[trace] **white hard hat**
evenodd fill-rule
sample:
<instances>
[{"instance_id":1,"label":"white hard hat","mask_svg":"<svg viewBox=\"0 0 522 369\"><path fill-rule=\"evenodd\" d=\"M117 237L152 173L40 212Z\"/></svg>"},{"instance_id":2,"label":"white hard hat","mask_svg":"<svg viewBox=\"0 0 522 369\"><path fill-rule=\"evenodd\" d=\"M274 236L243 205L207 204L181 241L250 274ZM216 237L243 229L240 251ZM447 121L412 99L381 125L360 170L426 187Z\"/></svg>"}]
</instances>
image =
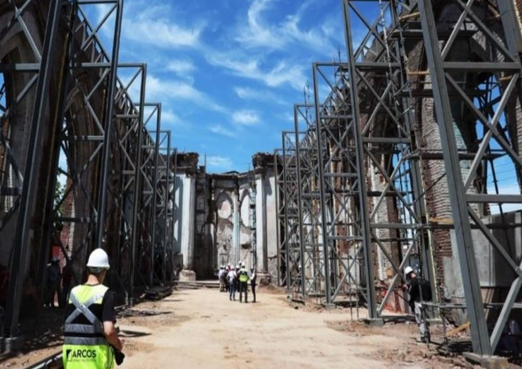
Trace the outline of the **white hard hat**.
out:
<instances>
[{"instance_id":1,"label":"white hard hat","mask_svg":"<svg viewBox=\"0 0 522 369\"><path fill-rule=\"evenodd\" d=\"M415 271L413 269L411 266L407 266L404 271L405 276L406 276L411 273Z\"/></svg>"},{"instance_id":2,"label":"white hard hat","mask_svg":"<svg viewBox=\"0 0 522 369\"><path fill-rule=\"evenodd\" d=\"M109 270L108 269L110 268L108 255L107 254L104 250L99 248L99 249L94 250L90 255L88 260L87 267L94 268L101 268Z\"/></svg>"}]
</instances>

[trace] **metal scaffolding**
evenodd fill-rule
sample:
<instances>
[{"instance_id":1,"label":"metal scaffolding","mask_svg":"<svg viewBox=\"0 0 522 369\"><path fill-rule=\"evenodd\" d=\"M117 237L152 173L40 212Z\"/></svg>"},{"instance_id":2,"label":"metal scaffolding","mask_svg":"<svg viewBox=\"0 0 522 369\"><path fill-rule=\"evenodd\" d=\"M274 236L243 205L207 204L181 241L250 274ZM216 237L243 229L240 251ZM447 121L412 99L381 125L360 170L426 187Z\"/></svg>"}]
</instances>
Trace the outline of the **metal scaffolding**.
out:
<instances>
[{"instance_id":1,"label":"metal scaffolding","mask_svg":"<svg viewBox=\"0 0 522 369\"><path fill-rule=\"evenodd\" d=\"M160 132L161 105L155 104L147 121L145 98L147 68L145 64L120 63L118 58L123 11L123 0L106 0L99 23L92 23L89 15L101 10L99 1L72 1L52 0L43 5L33 0L27 0L21 7L12 1L4 5L13 17L0 31L0 43L5 42L14 28L21 30L32 55L21 60L8 54L0 60L0 72L3 76L0 97L0 233L15 235L3 238L2 249L9 250L9 290L2 336L13 342L18 342L20 313L24 283L31 279L42 297L44 294L47 268L52 248L58 247L72 271L74 284L82 282L88 252L94 248L103 247L109 252L112 266L108 283L131 304L136 293L136 278L143 270L143 260L139 254L147 243L151 253L156 236L163 254L160 282L166 284L167 252L173 253L172 240L169 236L172 226L172 186L170 132L165 134L166 156L159 154L165 150L160 144L159 136L152 138L147 123L154 117L156 121L155 132ZM26 10L39 6L48 7L43 44L40 48L24 19ZM22 124L21 108L32 106L28 122ZM26 141L12 129L17 125L25 124ZM152 257L149 279L143 286L154 286ZM112 35L106 48L100 37L101 32ZM155 230L155 216L162 217L163 224ZM59 182L66 186L62 193L55 192ZM121 77L121 73L130 76L126 81Z\"/></svg>"},{"instance_id":2,"label":"metal scaffolding","mask_svg":"<svg viewBox=\"0 0 522 369\"><path fill-rule=\"evenodd\" d=\"M287 289L303 296L323 295L326 305L348 300L368 309L368 318L381 320L388 310L400 307L404 298L398 286L404 282L404 267L412 264L431 284L435 300L424 305L438 309L468 309L474 353L487 357L493 355L514 309L522 286L522 277L509 233L522 226L518 216L506 213L505 205L522 204L518 129L521 123L517 111L522 103L521 66L519 53L522 49L522 36L514 3L510 0L449 2L457 16L439 22L441 3L435 8L430 0L341 0L345 28L347 62L317 63L313 64L314 104L294 105L295 129L292 140L289 132L283 132L283 153L276 152L278 206L280 249L290 276ZM444 272L435 245L442 242L441 237L455 243L464 286L466 304L444 303L439 299ZM498 286L500 300L485 301L482 293L484 286L477 264L480 252L476 242L487 242L495 261L513 271L510 286L505 292ZM434 142L425 142L423 110L427 102L433 104L439 128ZM450 196L452 219L441 218L433 208L434 195L446 187ZM503 167L516 173L510 192L506 192L500 176ZM424 172L441 167L446 169L436 174ZM491 216L493 208L498 210L498 222ZM494 328L490 335L487 320ZM487 52L478 53L480 46Z\"/></svg>"},{"instance_id":3,"label":"metal scaffolding","mask_svg":"<svg viewBox=\"0 0 522 369\"><path fill-rule=\"evenodd\" d=\"M299 294L302 288L302 273L303 273L301 261L301 242L299 228L299 212L298 189L298 166L296 154L296 148L295 133L290 131L284 131L282 134L282 141L283 153L282 158L283 170L284 200L283 204L284 210L284 221L285 243L286 247L285 260L287 280L286 287L287 293L295 294Z\"/></svg>"},{"instance_id":4,"label":"metal scaffolding","mask_svg":"<svg viewBox=\"0 0 522 369\"><path fill-rule=\"evenodd\" d=\"M353 134L349 134L353 139L357 180L359 184L358 191L358 209L364 256L367 291L368 318L377 319L381 317L386 305L393 294L401 294L395 289L399 282L404 281L403 270L406 265L410 265L412 254L420 255L420 272L435 286L435 278L429 241L418 154L421 149L418 145L419 140L415 114L412 85L408 80L408 71L404 22L412 13L410 1L364 1L364 13L361 9L363 2L344 0L343 5L348 61L346 68L341 68L347 82L351 117L353 121ZM367 31L360 45L354 45L353 34L362 23ZM385 273L389 277L390 271L393 276L390 284L384 283ZM375 19L368 20L367 13L376 14Z\"/></svg>"},{"instance_id":5,"label":"metal scaffolding","mask_svg":"<svg viewBox=\"0 0 522 369\"><path fill-rule=\"evenodd\" d=\"M452 209L457 247L474 352L481 356L490 356L494 354L507 322L513 312L522 284L522 272L516 258L504 242L492 231L484 218L484 210L499 205L503 223L513 230L517 226L516 221L511 224L506 222L502 204L522 204L520 181L522 162L515 132L520 118L508 109L510 104L520 106L522 94L521 78L522 66L519 55L522 48L522 35L514 2L506 0L496 0L497 23L502 29L504 38L500 37L489 28L483 14L488 5L457 1L458 19L449 31L437 25L431 0L421 0L417 2L433 94L434 105L439 124L442 148ZM484 300L482 296L475 243L479 233L484 236L505 267L513 270L511 285L495 319L493 331L489 333ZM464 121L462 113L457 108L465 109L476 127L478 145L471 150L465 149L471 156L469 169L463 171L462 146L455 134L455 128ZM518 191L508 194L499 187L495 176L496 162L487 156L492 152L509 159L510 165L518 176ZM474 37L480 37L490 50L487 54L480 55L480 60L472 61L461 52L463 45L462 39L469 40ZM490 192L487 184L479 192L474 185L478 179L487 181L489 176L494 176L494 189ZM479 230L472 234L472 227ZM456 99L450 100L450 95L454 95ZM441 47L440 40L445 40Z\"/></svg>"},{"instance_id":6,"label":"metal scaffolding","mask_svg":"<svg viewBox=\"0 0 522 369\"><path fill-rule=\"evenodd\" d=\"M299 239L302 240L301 247L302 288L301 292L303 296L322 296L321 286L324 282L324 252L320 237L321 214L320 209L318 186L319 177L318 168L317 140L315 130L315 120L314 105L294 105L294 119L295 133L298 188Z\"/></svg>"}]
</instances>

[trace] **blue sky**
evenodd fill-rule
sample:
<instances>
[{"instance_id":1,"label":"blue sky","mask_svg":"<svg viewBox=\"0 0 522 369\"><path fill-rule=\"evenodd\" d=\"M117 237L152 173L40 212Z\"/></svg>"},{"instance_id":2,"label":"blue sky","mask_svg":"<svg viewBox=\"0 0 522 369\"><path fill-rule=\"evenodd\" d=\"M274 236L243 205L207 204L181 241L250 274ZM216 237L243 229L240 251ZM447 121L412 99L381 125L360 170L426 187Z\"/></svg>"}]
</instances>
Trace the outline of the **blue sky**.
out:
<instances>
[{"instance_id":1,"label":"blue sky","mask_svg":"<svg viewBox=\"0 0 522 369\"><path fill-rule=\"evenodd\" d=\"M234 170L245 171L251 164L251 156L257 152L270 152L281 145L281 131L293 128L293 103L303 102L303 88L311 78L311 62L316 61L331 61L344 46L340 1L324 0L212 0L192 1L126 0L123 25L120 58L121 62L144 62L148 63L147 102L163 102L163 128L173 130L173 146L180 150L198 152L202 164L206 153L209 172L220 172Z\"/></svg>"}]
</instances>

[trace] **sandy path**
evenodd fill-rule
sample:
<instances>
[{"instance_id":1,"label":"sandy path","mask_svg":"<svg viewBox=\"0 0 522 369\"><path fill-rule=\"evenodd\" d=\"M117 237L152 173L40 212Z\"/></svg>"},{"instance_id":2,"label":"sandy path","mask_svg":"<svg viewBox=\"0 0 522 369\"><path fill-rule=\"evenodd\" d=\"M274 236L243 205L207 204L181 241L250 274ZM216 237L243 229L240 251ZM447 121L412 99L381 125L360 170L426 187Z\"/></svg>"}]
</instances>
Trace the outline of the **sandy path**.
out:
<instances>
[{"instance_id":1,"label":"sandy path","mask_svg":"<svg viewBox=\"0 0 522 369\"><path fill-rule=\"evenodd\" d=\"M418 364L408 363L397 365L372 358L374 352L399 348L405 343L392 335L354 336L328 328L328 323L348 319L342 314L321 314L292 309L284 300L284 296L271 294L259 294L259 304L244 304L229 302L227 295L216 290L201 289L178 291L168 298L147 307L170 314L144 318L126 318L121 321L122 328L144 333L142 337L127 338L127 358L124 367L129 369L148 368L257 368L324 368L341 367L346 369L401 368L424 368Z\"/></svg>"}]
</instances>

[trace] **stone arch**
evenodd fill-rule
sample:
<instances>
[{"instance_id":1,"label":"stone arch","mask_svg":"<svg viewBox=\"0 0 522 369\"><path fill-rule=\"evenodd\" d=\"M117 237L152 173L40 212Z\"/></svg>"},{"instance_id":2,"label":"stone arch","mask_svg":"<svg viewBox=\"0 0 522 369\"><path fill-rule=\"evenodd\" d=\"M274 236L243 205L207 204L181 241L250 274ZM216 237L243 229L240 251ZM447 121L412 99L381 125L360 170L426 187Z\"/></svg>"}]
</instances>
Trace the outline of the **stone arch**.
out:
<instances>
[{"instance_id":1,"label":"stone arch","mask_svg":"<svg viewBox=\"0 0 522 369\"><path fill-rule=\"evenodd\" d=\"M234 210L234 203L232 199L228 193L224 191L222 191L218 196L216 202L216 207L217 211L218 219L229 219L233 216Z\"/></svg>"},{"instance_id":2,"label":"stone arch","mask_svg":"<svg viewBox=\"0 0 522 369\"><path fill-rule=\"evenodd\" d=\"M234 203L229 193L225 191L221 191L216 200L216 213L217 217L216 228L216 238L215 242L216 246L217 258L220 262L225 263L232 262L234 255L233 245L234 233Z\"/></svg>"},{"instance_id":3,"label":"stone arch","mask_svg":"<svg viewBox=\"0 0 522 369\"><path fill-rule=\"evenodd\" d=\"M250 227L250 221L251 223L250 216L250 211L251 193L249 189L242 190L239 209L240 211L240 220L242 225L246 227Z\"/></svg>"}]
</instances>

